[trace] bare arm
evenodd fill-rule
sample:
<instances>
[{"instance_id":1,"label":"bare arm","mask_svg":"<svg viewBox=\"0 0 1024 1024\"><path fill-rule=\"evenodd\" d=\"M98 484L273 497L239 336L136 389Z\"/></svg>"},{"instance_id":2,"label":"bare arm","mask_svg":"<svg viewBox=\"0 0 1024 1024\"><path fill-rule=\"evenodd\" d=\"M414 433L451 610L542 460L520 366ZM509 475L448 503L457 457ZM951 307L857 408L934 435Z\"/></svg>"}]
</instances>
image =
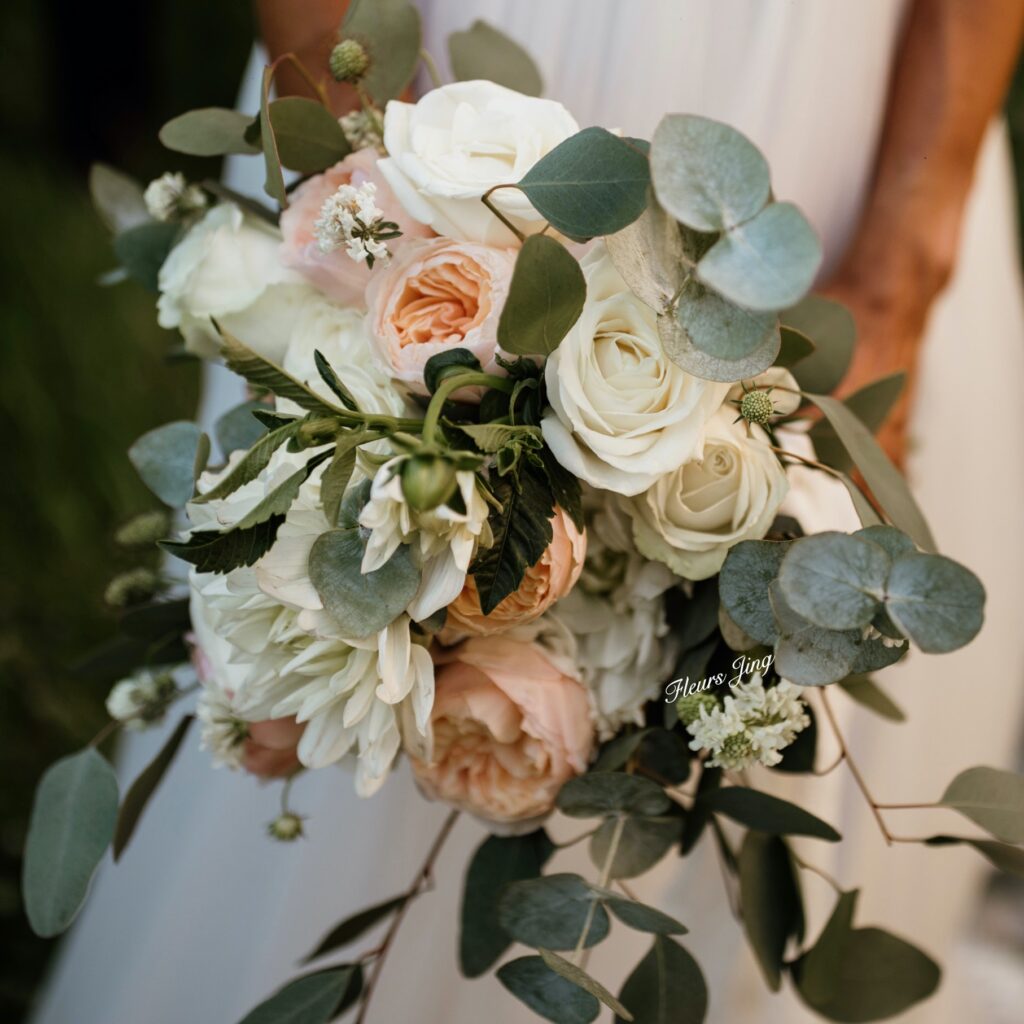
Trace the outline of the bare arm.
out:
<instances>
[{"instance_id":1,"label":"bare arm","mask_svg":"<svg viewBox=\"0 0 1024 1024\"><path fill-rule=\"evenodd\" d=\"M852 308L861 336L844 392L899 369L909 372L909 389L883 428L880 440L897 462L903 459L908 408L913 395L920 344L930 306L947 282L954 267L962 215L984 131L1002 104L1024 33L1024 0L914 0L896 64L874 183L857 236L829 292Z\"/></svg>"}]
</instances>

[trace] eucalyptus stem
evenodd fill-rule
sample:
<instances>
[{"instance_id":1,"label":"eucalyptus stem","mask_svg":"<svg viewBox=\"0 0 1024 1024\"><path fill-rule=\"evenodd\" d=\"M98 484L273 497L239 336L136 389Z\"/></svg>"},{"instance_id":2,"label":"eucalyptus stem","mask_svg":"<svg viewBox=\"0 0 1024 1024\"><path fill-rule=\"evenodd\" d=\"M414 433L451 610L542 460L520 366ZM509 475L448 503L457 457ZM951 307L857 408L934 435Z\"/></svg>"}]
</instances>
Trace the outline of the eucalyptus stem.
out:
<instances>
[{"instance_id":1,"label":"eucalyptus stem","mask_svg":"<svg viewBox=\"0 0 1024 1024\"><path fill-rule=\"evenodd\" d=\"M377 111L361 83L356 82L355 88L361 104L363 111L372 124L374 132L382 139L384 134L384 127L380 119L377 115Z\"/></svg>"},{"instance_id":2,"label":"eucalyptus stem","mask_svg":"<svg viewBox=\"0 0 1024 1024\"><path fill-rule=\"evenodd\" d=\"M805 861L790 848L790 854L796 864L803 869L819 876L825 881L838 893L842 893L843 889L834 877L822 869Z\"/></svg>"},{"instance_id":3,"label":"eucalyptus stem","mask_svg":"<svg viewBox=\"0 0 1024 1024\"><path fill-rule=\"evenodd\" d=\"M496 191L503 188L514 188L518 186L513 183L495 185L481 196L481 200L486 207L517 237L520 242L524 242L526 237L524 233L509 220L507 216L503 214L491 200L490 196Z\"/></svg>"},{"instance_id":4,"label":"eucalyptus stem","mask_svg":"<svg viewBox=\"0 0 1024 1024\"><path fill-rule=\"evenodd\" d=\"M443 84L437 65L429 51L422 47L419 52L420 57L426 68L434 88L440 88Z\"/></svg>"},{"instance_id":5,"label":"eucalyptus stem","mask_svg":"<svg viewBox=\"0 0 1024 1024\"><path fill-rule=\"evenodd\" d=\"M610 880L612 869L626 824L626 815L620 815L616 820L602 869L598 884L600 888L606 889ZM595 897L590 902L582 930L573 954L573 960L581 969L585 969L589 955L589 950L584 947L590 932L598 901Z\"/></svg>"},{"instance_id":6,"label":"eucalyptus stem","mask_svg":"<svg viewBox=\"0 0 1024 1024\"><path fill-rule=\"evenodd\" d=\"M509 378L478 371L469 371L447 377L441 381L431 399L421 425L423 442L428 445L433 443L444 404L451 394L467 386L484 386L511 393L515 385Z\"/></svg>"}]
</instances>

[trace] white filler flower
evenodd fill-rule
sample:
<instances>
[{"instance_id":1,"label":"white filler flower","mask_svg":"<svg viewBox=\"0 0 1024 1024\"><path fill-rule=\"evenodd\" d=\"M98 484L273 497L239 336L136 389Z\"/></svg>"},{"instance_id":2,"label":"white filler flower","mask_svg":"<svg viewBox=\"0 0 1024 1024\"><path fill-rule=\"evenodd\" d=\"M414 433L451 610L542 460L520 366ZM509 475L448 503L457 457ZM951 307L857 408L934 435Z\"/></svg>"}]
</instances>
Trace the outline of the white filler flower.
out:
<instances>
[{"instance_id":1,"label":"white filler flower","mask_svg":"<svg viewBox=\"0 0 1024 1024\"><path fill-rule=\"evenodd\" d=\"M163 222L172 221L204 209L207 204L206 195L198 185L189 185L181 172L167 172L160 177L150 182L145 191L143 198L148 211L154 219Z\"/></svg>"},{"instance_id":2,"label":"white filler flower","mask_svg":"<svg viewBox=\"0 0 1024 1024\"><path fill-rule=\"evenodd\" d=\"M701 707L699 717L686 725L694 739L689 743L692 750L708 749L712 755L706 763L710 766L737 771L757 763L771 768L782 760L782 752L811 721L797 687L785 680L770 688L765 688L760 674L755 673L747 682L736 685L719 706L709 711L706 706Z\"/></svg>"},{"instance_id":3,"label":"white filler flower","mask_svg":"<svg viewBox=\"0 0 1024 1024\"><path fill-rule=\"evenodd\" d=\"M358 263L366 262L371 269L378 262L385 267L392 257L383 238L394 237L394 232L388 230L390 222L384 222L384 213L375 203L377 188L373 182L367 181L357 187L350 184L341 185L322 205L318 219L314 222L314 234L320 251L326 254L343 247L351 259Z\"/></svg>"}]
</instances>

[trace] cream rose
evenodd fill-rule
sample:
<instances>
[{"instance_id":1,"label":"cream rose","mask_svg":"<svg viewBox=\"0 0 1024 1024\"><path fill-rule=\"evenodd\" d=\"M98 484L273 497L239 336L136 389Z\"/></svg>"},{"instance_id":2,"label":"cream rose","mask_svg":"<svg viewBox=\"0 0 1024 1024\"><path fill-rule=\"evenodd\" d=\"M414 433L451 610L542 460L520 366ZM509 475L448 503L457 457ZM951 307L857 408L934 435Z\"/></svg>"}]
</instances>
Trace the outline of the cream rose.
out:
<instances>
[{"instance_id":1,"label":"cream rose","mask_svg":"<svg viewBox=\"0 0 1024 1024\"><path fill-rule=\"evenodd\" d=\"M469 348L487 372L500 372L496 361L498 320L507 295L515 258L515 251L438 239L407 244L386 269L374 271L368 294L370 327L384 370L419 394L427 394L423 379L424 366L430 357L453 347Z\"/></svg>"},{"instance_id":2,"label":"cream rose","mask_svg":"<svg viewBox=\"0 0 1024 1024\"><path fill-rule=\"evenodd\" d=\"M389 251L396 254L410 239L431 237L431 230L407 215L377 168L378 158L375 149L362 149L350 155L328 170L307 180L292 194L290 204L282 213L280 222L283 239L280 258L284 265L295 269L327 296L337 301L362 307L365 303L365 293L373 272L365 262L357 264L342 247L326 254L322 252L314 235L314 226L325 201L343 185L361 186L369 181L377 187L375 203L383 211L384 219L398 224L403 235L388 242Z\"/></svg>"},{"instance_id":3,"label":"cream rose","mask_svg":"<svg viewBox=\"0 0 1024 1024\"><path fill-rule=\"evenodd\" d=\"M569 471L594 486L631 496L645 490L664 474L671 472L700 453L706 422L722 402L729 386L703 381L685 372L664 354L656 329L655 314L627 288L601 244L585 255L582 264L587 283L587 299L579 319L547 361L545 375L550 409L541 425L545 440L558 461Z\"/></svg>"},{"instance_id":4,"label":"cream rose","mask_svg":"<svg viewBox=\"0 0 1024 1024\"><path fill-rule=\"evenodd\" d=\"M569 778L586 770L593 740L586 693L580 682L557 668L538 645L499 637L480 637L438 654L435 699L431 716L433 752L429 762L413 755L409 758L420 785L430 795L454 804L492 823L523 828L550 811L560 788Z\"/></svg>"},{"instance_id":5,"label":"cream rose","mask_svg":"<svg viewBox=\"0 0 1024 1024\"><path fill-rule=\"evenodd\" d=\"M254 350L277 363L281 360L300 307L314 293L298 274L284 267L279 260L280 236L276 229L256 218L245 216L237 205L228 202L212 208L170 252L159 273L158 323L164 328L180 328L187 350L205 358L216 358L221 343L211 318Z\"/></svg>"},{"instance_id":6,"label":"cream rose","mask_svg":"<svg viewBox=\"0 0 1024 1024\"><path fill-rule=\"evenodd\" d=\"M457 82L432 90L415 104L393 101L387 104L383 137L389 156L378 166L409 215L445 236L462 240L505 245L514 244L515 237L480 200L492 186L518 182L537 161L580 128L564 106L554 101L529 97L488 81ZM539 231L546 222L518 189L501 189L493 194L493 202L524 233Z\"/></svg>"},{"instance_id":7,"label":"cream rose","mask_svg":"<svg viewBox=\"0 0 1024 1024\"><path fill-rule=\"evenodd\" d=\"M443 642L450 643L467 636L487 636L504 632L514 627L533 621L564 596L575 586L583 567L587 544L586 534L579 531L564 510L558 508L551 520L553 537L544 553L535 565L527 569L519 588L505 598L487 616L482 613L477 587L472 577L468 577L461 593L448 607L446 625L441 637Z\"/></svg>"},{"instance_id":8,"label":"cream rose","mask_svg":"<svg viewBox=\"0 0 1024 1024\"><path fill-rule=\"evenodd\" d=\"M643 494L634 497L626 508L632 516L635 543L642 554L666 564L676 573L688 579L704 579L718 572L730 548L743 540L761 538L766 534L788 490L787 476L760 428L751 427L749 437L746 425L734 423L732 407L727 405L709 422L703 455L660 479Z\"/></svg>"}]
</instances>

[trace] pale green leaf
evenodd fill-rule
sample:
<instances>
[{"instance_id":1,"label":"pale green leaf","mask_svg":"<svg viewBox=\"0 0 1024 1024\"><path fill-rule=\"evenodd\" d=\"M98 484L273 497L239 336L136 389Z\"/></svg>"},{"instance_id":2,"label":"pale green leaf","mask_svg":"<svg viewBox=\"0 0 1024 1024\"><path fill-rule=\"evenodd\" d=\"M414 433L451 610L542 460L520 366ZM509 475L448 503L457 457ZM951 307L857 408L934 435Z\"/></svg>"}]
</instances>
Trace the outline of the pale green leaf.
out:
<instances>
[{"instance_id":1,"label":"pale green leaf","mask_svg":"<svg viewBox=\"0 0 1024 1024\"><path fill-rule=\"evenodd\" d=\"M108 228L116 235L151 220L143 195L143 189L134 179L118 170L102 163L95 163L90 167L89 188L94 206Z\"/></svg>"},{"instance_id":2,"label":"pale green leaf","mask_svg":"<svg viewBox=\"0 0 1024 1024\"><path fill-rule=\"evenodd\" d=\"M952 808L971 820L997 838L1008 843L1024 843L1024 777L1005 771L988 767L974 767L961 772L949 785L939 802L944 806Z\"/></svg>"},{"instance_id":3,"label":"pale green leaf","mask_svg":"<svg viewBox=\"0 0 1024 1024\"><path fill-rule=\"evenodd\" d=\"M419 61L422 44L421 18L418 9L406 0L353 0L349 7L341 28L341 38L354 38L364 46L370 58L371 64L362 84L378 107L383 109L387 101L398 97L411 81Z\"/></svg>"},{"instance_id":4,"label":"pale green leaf","mask_svg":"<svg viewBox=\"0 0 1024 1024\"><path fill-rule=\"evenodd\" d=\"M669 937L658 936L649 952L632 972L621 990L619 998L631 1013L634 1024L702 1024L707 1013L708 995L705 980L697 963L685 949ZM626 1018L618 1017L615 1024L620 1024Z\"/></svg>"},{"instance_id":5,"label":"pale green leaf","mask_svg":"<svg viewBox=\"0 0 1024 1024\"><path fill-rule=\"evenodd\" d=\"M188 501L193 492L194 480L193 473L201 432L195 424L187 421L177 421L149 431L133 443L128 452L129 459L144 482L157 497L170 507L180 507Z\"/></svg>"},{"instance_id":6,"label":"pale green leaf","mask_svg":"<svg viewBox=\"0 0 1024 1024\"><path fill-rule=\"evenodd\" d=\"M829 393L836 387L845 374L851 360L856 337L856 328L850 312L839 303L812 293L796 305L781 314L782 324L797 331L809 339L815 346L815 353L800 361L794 368L793 372L802 389L816 393Z\"/></svg>"},{"instance_id":7,"label":"pale green leaf","mask_svg":"<svg viewBox=\"0 0 1024 1024\"><path fill-rule=\"evenodd\" d=\"M253 124L253 117L228 108L211 107L188 111L166 122L159 132L159 139L164 146L174 151L196 156L219 156L229 154L252 154L260 152L259 147L246 138L246 130Z\"/></svg>"},{"instance_id":8,"label":"pale green leaf","mask_svg":"<svg viewBox=\"0 0 1024 1024\"><path fill-rule=\"evenodd\" d=\"M540 96L543 91L543 79L532 58L518 43L485 21L477 18L468 30L452 33L448 40L451 66L456 78L462 81L489 80L529 96Z\"/></svg>"}]
</instances>

